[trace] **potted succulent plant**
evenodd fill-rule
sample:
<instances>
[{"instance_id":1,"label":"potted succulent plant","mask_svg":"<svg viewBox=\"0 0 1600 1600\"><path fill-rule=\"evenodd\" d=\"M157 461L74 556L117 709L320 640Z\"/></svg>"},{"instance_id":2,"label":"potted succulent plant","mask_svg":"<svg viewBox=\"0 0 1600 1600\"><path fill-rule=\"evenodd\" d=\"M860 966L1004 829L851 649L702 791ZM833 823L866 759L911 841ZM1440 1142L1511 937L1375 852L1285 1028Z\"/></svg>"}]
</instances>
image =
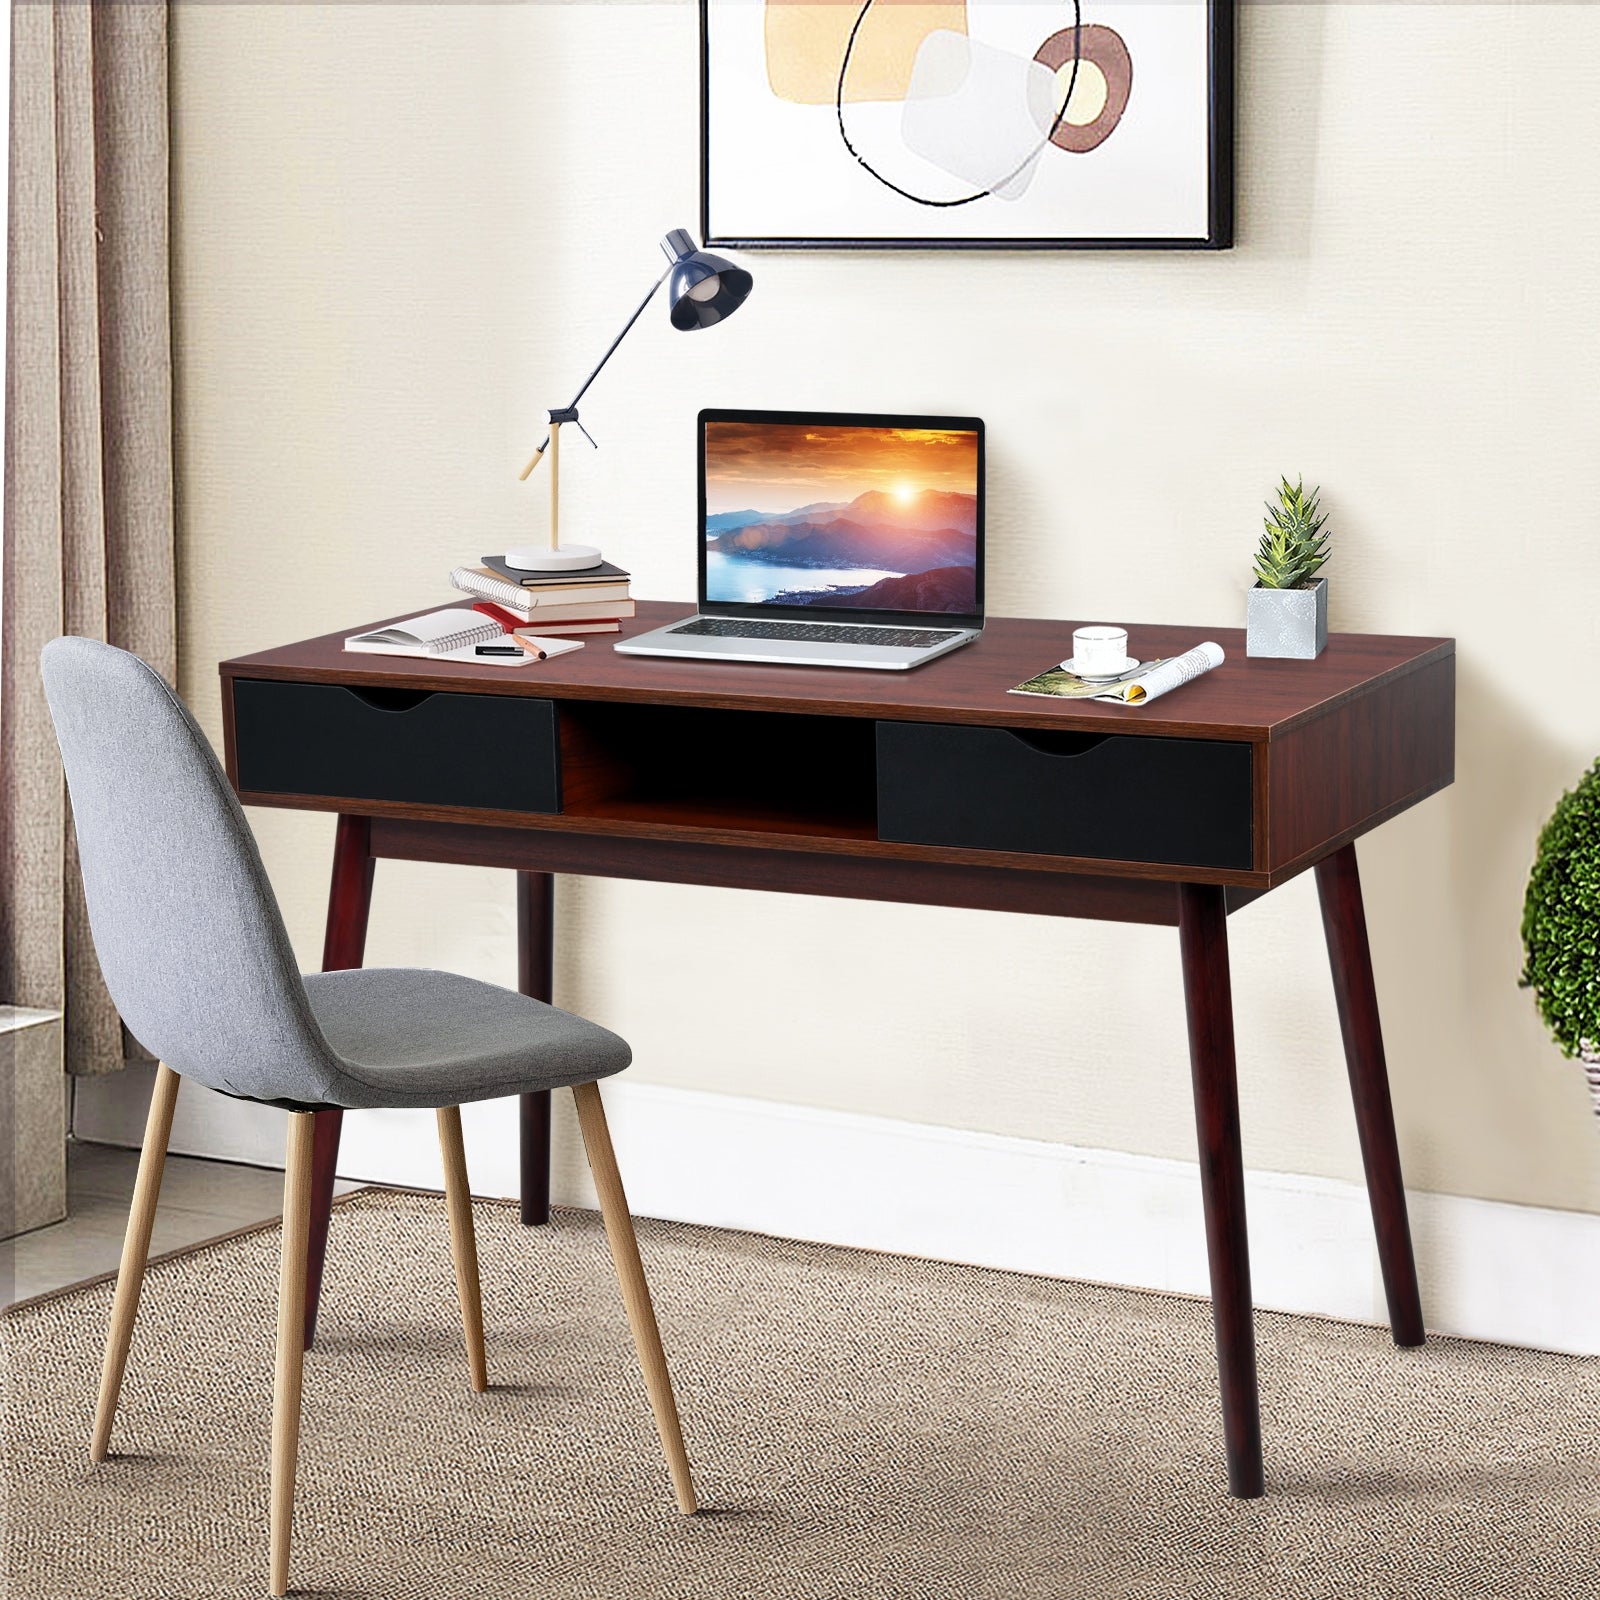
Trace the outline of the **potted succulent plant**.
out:
<instances>
[{"instance_id":1,"label":"potted succulent plant","mask_svg":"<svg viewBox=\"0 0 1600 1600\"><path fill-rule=\"evenodd\" d=\"M1313 659L1325 648L1327 637L1327 580L1317 574L1328 558L1326 515L1319 510L1320 489L1305 493L1302 480L1291 486L1285 476L1280 483L1277 505L1268 504L1265 528L1254 565L1256 583L1248 592L1246 656L1303 659Z\"/></svg>"},{"instance_id":2,"label":"potted succulent plant","mask_svg":"<svg viewBox=\"0 0 1600 1600\"><path fill-rule=\"evenodd\" d=\"M1525 959L1520 984L1533 990L1539 1012L1564 1054L1581 1060L1596 1109L1600 1113L1600 956L1595 933L1600 924L1600 761L1596 762L1572 791L1564 795L1542 831L1525 897L1521 930Z\"/></svg>"}]
</instances>

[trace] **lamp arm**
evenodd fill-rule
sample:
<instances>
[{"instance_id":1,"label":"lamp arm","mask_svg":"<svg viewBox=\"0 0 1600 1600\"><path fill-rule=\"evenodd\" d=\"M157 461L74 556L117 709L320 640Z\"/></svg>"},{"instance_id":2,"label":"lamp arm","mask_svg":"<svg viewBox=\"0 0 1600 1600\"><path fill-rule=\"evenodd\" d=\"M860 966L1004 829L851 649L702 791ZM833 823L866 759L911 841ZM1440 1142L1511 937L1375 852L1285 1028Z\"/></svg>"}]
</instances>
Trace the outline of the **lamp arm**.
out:
<instances>
[{"instance_id":1,"label":"lamp arm","mask_svg":"<svg viewBox=\"0 0 1600 1600\"><path fill-rule=\"evenodd\" d=\"M672 270L674 262L669 262L668 266L653 283L596 365L585 379L570 403L560 415L561 420L577 421L576 412L579 402L643 313ZM519 476L519 480L526 480L537 466L550 443L548 434Z\"/></svg>"},{"instance_id":2,"label":"lamp arm","mask_svg":"<svg viewBox=\"0 0 1600 1600\"><path fill-rule=\"evenodd\" d=\"M568 410L575 410L579 402L645 310L672 270L672 262L652 284L639 304L599 361L587 377L569 405Z\"/></svg>"}]
</instances>

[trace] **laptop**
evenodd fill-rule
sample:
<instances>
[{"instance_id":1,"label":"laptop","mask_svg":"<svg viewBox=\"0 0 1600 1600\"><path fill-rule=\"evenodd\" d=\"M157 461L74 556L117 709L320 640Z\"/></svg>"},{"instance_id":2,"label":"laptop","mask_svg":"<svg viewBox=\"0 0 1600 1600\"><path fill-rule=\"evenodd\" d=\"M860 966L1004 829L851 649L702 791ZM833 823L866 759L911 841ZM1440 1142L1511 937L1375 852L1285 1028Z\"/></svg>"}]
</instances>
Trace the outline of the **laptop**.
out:
<instances>
[{"instance_id":1,"label":"laptop","mask_svg":"<svg viewBox=\"0 0 1600 1600\"><path fill-rule=\"evenodd\" d=\"M971 642L981 634L984 596L984 424L977 418L706 409L699 414L699 497L698 614L615 644L618 653L760 663L906 670Z\"/></svg>"}]
</instances>

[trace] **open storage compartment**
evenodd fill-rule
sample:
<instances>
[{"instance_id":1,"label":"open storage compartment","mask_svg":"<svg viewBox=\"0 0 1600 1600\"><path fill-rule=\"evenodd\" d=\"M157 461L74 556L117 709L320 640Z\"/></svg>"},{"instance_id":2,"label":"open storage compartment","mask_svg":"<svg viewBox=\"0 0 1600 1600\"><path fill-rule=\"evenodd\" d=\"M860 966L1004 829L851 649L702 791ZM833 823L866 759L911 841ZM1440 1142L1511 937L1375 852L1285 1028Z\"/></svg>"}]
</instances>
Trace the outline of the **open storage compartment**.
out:
<instances>
[{"instance_id":1,"label":"open storage compartment","mask_svg":"<svg viewBox=\"0 0 1600 1600\"><path fill-rule=\"evenodd\" d=\"M558 706L564 815L760 833L812 835L871 841L877 837L875 728L871 720L688 707L565 701Z\"/></svg>"}]
</instances>

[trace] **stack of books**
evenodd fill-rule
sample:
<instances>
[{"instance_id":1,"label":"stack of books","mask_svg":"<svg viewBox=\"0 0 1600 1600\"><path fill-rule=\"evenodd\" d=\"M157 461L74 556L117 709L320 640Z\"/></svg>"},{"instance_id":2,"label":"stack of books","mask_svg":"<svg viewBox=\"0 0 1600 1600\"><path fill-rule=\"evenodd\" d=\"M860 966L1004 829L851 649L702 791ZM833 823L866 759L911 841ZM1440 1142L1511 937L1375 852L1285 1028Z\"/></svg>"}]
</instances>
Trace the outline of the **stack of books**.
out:
<instances>
[{"instance_id":1,"label":"stack of books","mask_svg":"<svg viewBox=\"0 0 1600 1600\"><path fill-rule=\"evenodd\" d=\"M541 636L562 637L620 632L621 620L635 616L635 603L629 596L629 573L607 562L583 571L540 573L510 567L502 557L482 557L480 565L458 567L449 574L453 587L474 597L475 607L518 631L527 628Z\"/></svg>"}]
</instances>

